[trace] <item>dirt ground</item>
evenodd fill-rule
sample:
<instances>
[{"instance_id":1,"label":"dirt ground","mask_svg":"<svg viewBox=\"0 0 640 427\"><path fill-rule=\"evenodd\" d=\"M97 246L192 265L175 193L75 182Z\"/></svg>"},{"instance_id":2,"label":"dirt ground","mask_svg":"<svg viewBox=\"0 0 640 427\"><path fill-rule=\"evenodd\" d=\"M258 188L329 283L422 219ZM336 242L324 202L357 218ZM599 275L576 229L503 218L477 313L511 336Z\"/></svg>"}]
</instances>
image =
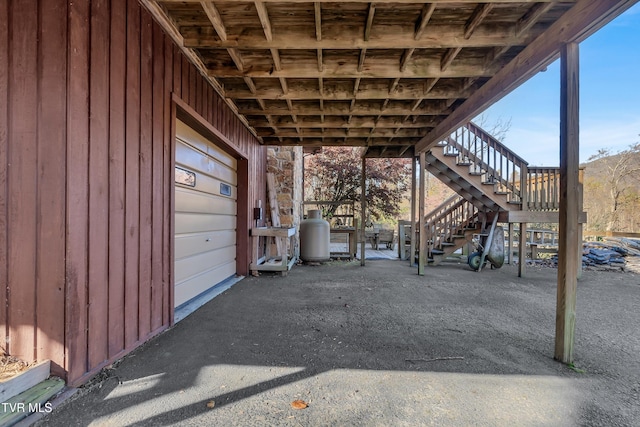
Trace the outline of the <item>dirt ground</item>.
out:
<instances>
[{"instance_id":1,"label":"dirt ground","mask_svg":"<svg viewBox=\"0 0 640 427\"><path fill-rule=\"evenodd\" d=\"M513 266L475 273L463 264L444 264L427 270L424 278L402 261L376 260L361 268L358 263L333 263L321 266L296 266L286 278L269 274L247 278L114 366L39 423L48 426L92 425L101 426L232 426L640 426L640 278L639 274L587 271L578 285L578 293L574 367L569 367L553 360L557 271L549 268L528 268L526 278L518 278ZM300 399L309 407L296 410L291 404Z\"/></svg>"}]
</instances>

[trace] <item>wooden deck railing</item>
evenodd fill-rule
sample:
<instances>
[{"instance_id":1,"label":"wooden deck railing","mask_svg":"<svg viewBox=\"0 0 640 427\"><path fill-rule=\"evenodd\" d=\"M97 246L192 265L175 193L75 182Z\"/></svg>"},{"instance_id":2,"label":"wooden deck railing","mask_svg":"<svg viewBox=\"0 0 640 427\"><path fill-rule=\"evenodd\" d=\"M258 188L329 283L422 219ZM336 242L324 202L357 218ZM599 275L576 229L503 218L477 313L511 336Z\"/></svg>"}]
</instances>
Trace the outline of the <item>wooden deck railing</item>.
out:
<instances>
[{"instance_id":1,"label":"wooden deck railing","mask_svg":"<svg viewBox=\"0 0 640 427\"><path fill-rule=\"evenodd\" d=\"M560 175L560 169L553 167L529 167L526 181L527 193L527 202L528 210L537 211L554 211L559 209Z\"/></svg>"},{"instance_id":2,"label":"wooden deck railing","mask_svg":"<svg viewBox=\"0 0 640 427\"><path fill-rule=\"evenodd\" d=\"M427 253L431 253L434 248L441 247L443 243L453 241L455 235L463 233L465 228L470 226L478 220L478 209L471 203L457 195L454 195L428 214L425 227L427 244Z\"/></svg>"}]
</instances>

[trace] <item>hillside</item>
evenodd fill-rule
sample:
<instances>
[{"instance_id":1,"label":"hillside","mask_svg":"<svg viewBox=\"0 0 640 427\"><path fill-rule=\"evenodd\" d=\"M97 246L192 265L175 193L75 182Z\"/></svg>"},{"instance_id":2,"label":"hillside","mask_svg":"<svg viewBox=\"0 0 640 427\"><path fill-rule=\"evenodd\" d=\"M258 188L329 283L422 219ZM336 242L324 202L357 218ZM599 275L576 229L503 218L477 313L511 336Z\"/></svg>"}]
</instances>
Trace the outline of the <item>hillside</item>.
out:
<instances>
[{"instance_id":1,"label":"hillside","mask_svg":"<svg viewBox=\"0 0 640 427\"><path fill-rule=\"evenodd\" d=\"M588 215L586 230L591 231L603 231L607 230L623 232L638 232L640 228L640 147L636 145L623 152L612 155L604 155L596 159L581 165L584 169L584 208Z\"/></svg>"}]
</instances>

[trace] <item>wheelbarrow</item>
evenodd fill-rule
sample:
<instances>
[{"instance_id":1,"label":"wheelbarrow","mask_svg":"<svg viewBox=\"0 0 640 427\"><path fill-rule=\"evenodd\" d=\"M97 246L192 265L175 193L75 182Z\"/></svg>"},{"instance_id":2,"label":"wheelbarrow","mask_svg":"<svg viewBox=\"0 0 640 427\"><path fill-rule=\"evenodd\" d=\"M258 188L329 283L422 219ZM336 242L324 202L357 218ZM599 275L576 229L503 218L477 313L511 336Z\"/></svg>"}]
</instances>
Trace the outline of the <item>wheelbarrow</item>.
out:
<instances>
[{"instance_id":1,"label":"wheelbarrow","mask_svg":"<svg viewBox=\"0 0 640 427\"><path fill-rule=\"evenodd\" d=\"M474 235L474 239L476 250L468 256L468 265L474 270L479 272L488 261L491 265L491 268L500 268L504 263L504 231L502 227L497 225L498 214L497 212L488 231ZM483 230L486 228L483 225Z\"/></svg>"}]
</instances>

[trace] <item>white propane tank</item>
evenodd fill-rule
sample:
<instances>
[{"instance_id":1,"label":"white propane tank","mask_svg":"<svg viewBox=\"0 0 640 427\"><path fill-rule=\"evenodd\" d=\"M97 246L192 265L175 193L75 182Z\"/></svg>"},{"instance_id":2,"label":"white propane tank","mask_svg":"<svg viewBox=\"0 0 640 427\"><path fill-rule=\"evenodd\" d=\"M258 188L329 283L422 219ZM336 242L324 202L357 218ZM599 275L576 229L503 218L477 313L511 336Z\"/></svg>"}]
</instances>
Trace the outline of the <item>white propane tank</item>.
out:
<instances>
[{"instance_id":1,"label":"white propane tank","mask_svg":"<svg viewBox=\"0 0 640 427\"><path fill-rule=\"evenodd\" d=\"M300 258L306 262L322 262L330 260L330 227L328 222L322 218L320 210L309 210L307 213L307 219L301 221L300 228Z\"/></svg>"}]
</instances>

